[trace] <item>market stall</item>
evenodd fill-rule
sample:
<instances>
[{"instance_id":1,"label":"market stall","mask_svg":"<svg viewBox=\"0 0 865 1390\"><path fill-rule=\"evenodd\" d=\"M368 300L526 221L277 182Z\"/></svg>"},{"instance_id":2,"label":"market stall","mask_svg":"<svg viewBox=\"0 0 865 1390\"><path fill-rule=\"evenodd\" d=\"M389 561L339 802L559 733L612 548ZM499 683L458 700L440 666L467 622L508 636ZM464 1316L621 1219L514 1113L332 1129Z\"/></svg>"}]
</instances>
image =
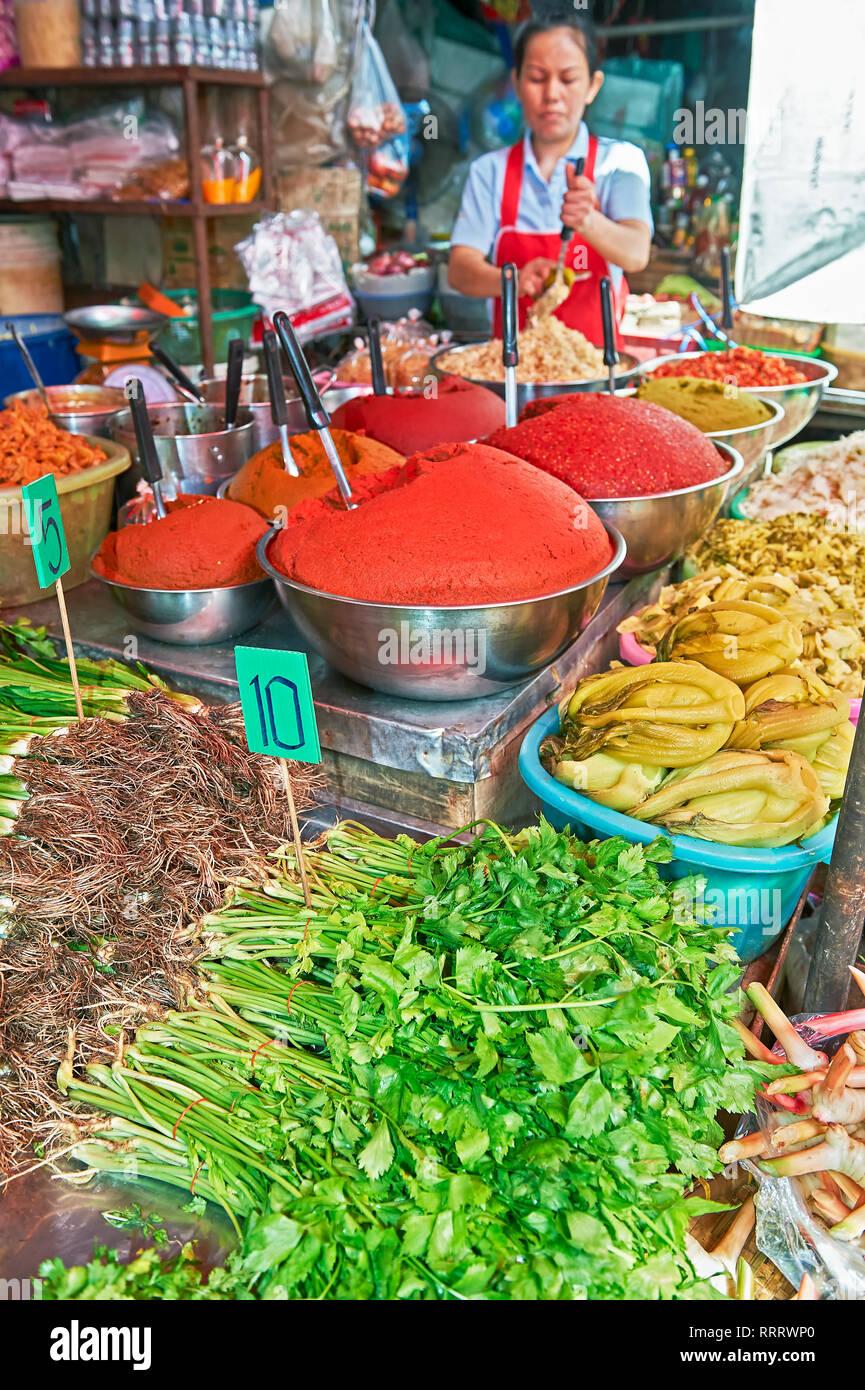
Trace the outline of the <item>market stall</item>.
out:
<instances>
[{"instance_id":1,"label":"market stall","mask_svg":"<svg viewBox=\"0 0 865 1390\"><path fill-rule=\"evenodd\" d=\"M197 296L149 270L115 295L95 282L64 318L78 345L65 369L44 342L47 326L10 311L10 358L23 372L0 409L0 1202L0 1277L41 1280L43 1299L251 1300L835 1300L865 1297L865 1017L861 950L865 655L865 527L856 501L865 466L865 394L838 383L856 336L746 312L733 294L734 172L645 136L645 153L603 129L614 96L646 82L658 131L682 98L678 64L612 56L595 130L572 112L547 179L561 182L553 232L531 226L533 158L543 179L544 117L527 90L530 67L580 58L591 102L603 89L600 58L585 20L533 20L516 34L512 79L528 126L523 141L477 154L449 250L393 234L394 207L423 212L418 122L365 13L282 6L262 22L265 76L258 75L252 13L213 17L209 61L146 62L147 20L135 19L138 63L105 67L96 85L181 89L182 139L165 108L145 117L158 154L185 163L186 193L147 195L156 156L128 163L98 197L49 196L49 172L68 156L88 188L112 160L70 111L47 137L17 110L0 120L0 168L17 213L133 212L190 217ZM345 253L317 200L276 202L303 140L355 158L370 213L367 255ZM207 227L247 211L231 250L246 296L220 318ZM71 89L99 68L6 69L3 91ZM494 314L463 332L446 324L449 293ZM665 271L647 295L628 294L624 276L643 257ZM40 192L21 185L23 140L45 158ZM495 249L479 260L471 238L498 215ZM221 105L220 90L248 87L252 105ZM467 45L437 34L437 61ZM489 175L492 211L471 205ZM85 46L102 27L83 11ZM234 62L216 61L233 27Z\"/></svg>"}]
</instances>

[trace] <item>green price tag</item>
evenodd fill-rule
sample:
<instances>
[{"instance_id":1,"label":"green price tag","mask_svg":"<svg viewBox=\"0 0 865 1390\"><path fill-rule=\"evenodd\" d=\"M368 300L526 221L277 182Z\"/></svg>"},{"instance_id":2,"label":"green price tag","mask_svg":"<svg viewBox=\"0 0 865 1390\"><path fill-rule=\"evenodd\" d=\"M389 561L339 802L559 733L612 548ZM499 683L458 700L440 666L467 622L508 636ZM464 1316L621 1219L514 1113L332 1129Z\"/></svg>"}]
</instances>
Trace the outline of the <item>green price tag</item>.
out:
<instances>
[{"instance_id":1,"label":"green price tag","mask_svg":"<svg viewBox=\"0 0 865 1390\"><path fill-rule=\"evenodd\" d=\"M47 474L22 488L22 497L39 585L43 588L49 587L70 569L70 564L54 476Z\"/></svg>"},{"instance_id":2,"label":"green price tag","mask_svg":"<svg viewBox=\"0 0 865 1390\"><path fill-rule=\"evenodd\" d=\"M307 661L305 653L249 647L235 647L236 669L248 746L252 751L276 757L315 763L322 761Z\"/></svg>"}]
</instances>

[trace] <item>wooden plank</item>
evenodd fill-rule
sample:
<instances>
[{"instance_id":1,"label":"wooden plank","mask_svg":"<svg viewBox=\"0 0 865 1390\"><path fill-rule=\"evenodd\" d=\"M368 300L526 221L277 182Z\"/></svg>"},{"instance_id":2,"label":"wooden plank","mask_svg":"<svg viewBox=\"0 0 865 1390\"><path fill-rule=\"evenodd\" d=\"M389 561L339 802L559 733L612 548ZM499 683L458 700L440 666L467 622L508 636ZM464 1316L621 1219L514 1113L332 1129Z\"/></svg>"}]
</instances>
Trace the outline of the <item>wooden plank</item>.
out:
<instances>
[{"instance_id":1,"label":"wooden plank","mask_svg":"<svg viewBox=\"0 0 865 1390\"><path fill-rule=\"evenodd\" d=\"M265 77L260 71L208 68L193 66L172 65L168 66L137 66L118 68L12 67L0 72L0 86L8 88L123 86L163 86L180 85L187 79L199 84L226 85L256 88L265 86Z\"/></svg>"}]
</instances>

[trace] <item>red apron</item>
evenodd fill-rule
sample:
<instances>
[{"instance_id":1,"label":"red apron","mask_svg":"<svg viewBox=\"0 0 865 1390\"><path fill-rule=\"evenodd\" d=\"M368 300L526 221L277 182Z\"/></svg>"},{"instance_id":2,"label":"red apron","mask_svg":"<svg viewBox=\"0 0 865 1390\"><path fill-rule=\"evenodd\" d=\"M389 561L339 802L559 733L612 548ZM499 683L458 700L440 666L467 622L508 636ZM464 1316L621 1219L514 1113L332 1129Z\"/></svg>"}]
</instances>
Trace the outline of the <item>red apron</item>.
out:
<instances>
[{"instance_id":1,"label":"red apron","mask_svg":"<svg viewBox=\"0 0 865 1390\"><path fill-rule=\"evenodd\" d=\"M511 262L520 268L536 257L543 257L556 261L561 247L561 226L549 232L518 231L517 223L524 168L524 144L522 140L511 147L508 156L500 210L500 228L494 247L493 263L499 267ZM564 263L580 277L575 282L568 297L554 314L569 327L577 329L593 344L603 347L603 330L600 303L599 281L605 274L612 277L609 263L575 231L567 246ZM622 346L618 329L629 290L623 274L613 297L618 349ZM589 180L593 179L598 143L596 136L590 135L584 173ZM501 300L494 300L494 335L502 337ZM519 299L519 327L524 328L527 311L533 302L529 296Z\"/></svg>"}]
</instances>

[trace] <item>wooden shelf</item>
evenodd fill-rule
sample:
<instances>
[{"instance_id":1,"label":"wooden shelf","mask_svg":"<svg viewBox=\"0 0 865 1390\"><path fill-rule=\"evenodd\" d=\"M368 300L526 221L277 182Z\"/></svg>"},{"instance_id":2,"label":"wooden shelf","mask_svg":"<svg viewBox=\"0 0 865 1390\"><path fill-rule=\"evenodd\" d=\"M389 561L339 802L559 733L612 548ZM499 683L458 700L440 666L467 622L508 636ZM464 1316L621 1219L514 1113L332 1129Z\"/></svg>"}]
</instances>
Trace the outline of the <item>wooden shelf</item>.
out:
<instances>
[{"instance_id":1,"label":"wooden shelf","mask_svg":"<svg viewBox=\"0 0 865 1390\"><path fill-rule=\"evenodd\" d=\"M118 201L111 199L38 199L28 200L0 199L0 213L105 215L135 217L185 217L192 221L203 362L208 376L214 375L213 334L207 224L211 219L256 215L276 208L267 85L261 71L243 71L175 65L163 67L69 68L10 68L0 73L0 90L31 90L79 87L92 88L180 87L184 114L184 151L191 180L197 180L205 112L204 88L212 84L254 90L258 116L258 140L262 163L261 199L241 204L207 204L198 196L193 200L150 200Z\"/></svg>"},{"instance_id":2,"label":"wooden shelf","mask_svg":"<svg viewBox=\"0 0 865 1390\"><path fill-rule=\"evenodd\" d=\"M46 198L29 200L0 199L0 213L59 213L158 217L169 216L207 219L245 215L256 215L273 209L271 205L262 200L245 203L221 204L195 204L187 200L158 201L154 200L101 200L75 199L67 200Z\"/></svg>"},{"instance_id":3,"label":"wooden shelf","mask_svg":"<svg viewBox=\"0 0 865 1390\"><path fill-rule=\"evenodd\" d=\"M0 87L7 88L25 87L102 86L179 85L188 80L201 85L211 84L241 86L256 88L265 86L265 79L261 71L245 71L173 65L169 66L142 66L106 68L30 68L14 67L0 71Z\"/></svg>"}]
</instances>

